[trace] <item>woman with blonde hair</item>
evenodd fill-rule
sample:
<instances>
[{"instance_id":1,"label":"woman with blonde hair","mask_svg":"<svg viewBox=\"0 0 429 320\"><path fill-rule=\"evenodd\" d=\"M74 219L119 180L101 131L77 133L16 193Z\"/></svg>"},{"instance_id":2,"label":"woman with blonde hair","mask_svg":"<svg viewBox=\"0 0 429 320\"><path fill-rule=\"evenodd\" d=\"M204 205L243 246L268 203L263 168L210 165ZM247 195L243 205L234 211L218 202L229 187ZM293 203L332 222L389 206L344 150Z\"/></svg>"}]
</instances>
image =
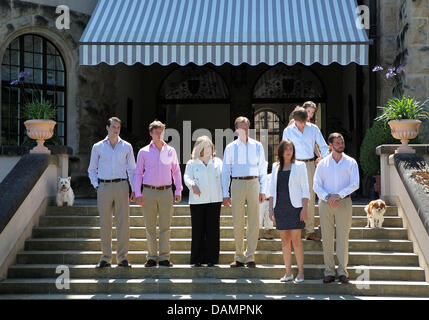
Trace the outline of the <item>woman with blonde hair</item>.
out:
<instances>
[{"instance_id":1,"label":"woman with blonde hair","mask_svg":"<svg viewBox=\"0 0 429 320\"><path fill-rule=\"evenodd\" d=\"M308 202L310 197L306 165L303 162L295 160L295 147L292 141L288 140L282 140L279 145L278 150L278 162L274 163L272 169L272 179L270 187L270 199L269 203L270 219L276 222L276 227L279 231L282 242L282 248L286 272L285 276L279 280L285 283L294 279L291 268L292 262L291 244L293 244L295 255L299 270L294 282L299 283L304 281L304 253L303 244L301 238L301 231L305 226L304 222L307 218L308 212Z\"/></svg>"},{"instance_id":2,"label":"woman with blonde hair","mask_svg":"<svg viewBox=\"0 0 429 320\"><path fill-rule=\"evenodd\" d=\"M211 267L218 264L219 256L220 220L220 212L223 199L221 182L222 166L222 160L215 156L214 145L208 136L201 136L196 141L192 153L191 159L187 163L184 176L184 182L190 191L189 200L191 214L192 234L191 255L190 264L196 267L201 267L204 263Z\"/></svg>"}]
</instances>

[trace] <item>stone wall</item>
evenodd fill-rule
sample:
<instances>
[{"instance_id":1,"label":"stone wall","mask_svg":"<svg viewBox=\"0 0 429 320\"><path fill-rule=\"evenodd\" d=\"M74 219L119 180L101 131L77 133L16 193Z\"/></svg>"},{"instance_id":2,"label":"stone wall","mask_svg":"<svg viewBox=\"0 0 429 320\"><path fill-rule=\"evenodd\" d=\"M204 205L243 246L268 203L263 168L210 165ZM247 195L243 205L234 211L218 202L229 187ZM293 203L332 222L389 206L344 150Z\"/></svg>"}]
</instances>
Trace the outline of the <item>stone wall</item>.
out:
<instances>
[{"instance_id":1,"label":"stone wall","mask_svg":"<svg viewBox=\"0 0 429 320\"><path fill-rule=\"evenodd\" d=\"M379 19L378 24L379 40L378 38L379 59L380 64L384 66L399 65L405 65L405 72L403 76L403 86L404 94L414 97L419 101L426 101L429 97L429 0L379 0L378 5ZM392 87L385 82L385 73L380 73L379 78L379 84L380 90L378 100L378 104L382 106L392 95ZM425 121L422 125L420 131L420 135L425 143L429 142L429 121ZM426 108L429 109L429 104L426 104Z\"/></svg>"}]
</instances>

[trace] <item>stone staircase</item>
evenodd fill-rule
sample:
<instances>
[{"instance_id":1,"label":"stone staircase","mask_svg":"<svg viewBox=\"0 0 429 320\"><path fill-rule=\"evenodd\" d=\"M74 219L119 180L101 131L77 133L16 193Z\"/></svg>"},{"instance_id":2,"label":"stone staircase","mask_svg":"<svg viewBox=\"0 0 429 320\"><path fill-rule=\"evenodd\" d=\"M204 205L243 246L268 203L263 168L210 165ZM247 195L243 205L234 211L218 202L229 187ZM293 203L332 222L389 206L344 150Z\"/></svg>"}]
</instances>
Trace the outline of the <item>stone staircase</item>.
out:
<instances>
[{"instance_id":1,"label":"stone staircase","mask_svg":"<svg viewBox=\"0 0 429 320\"><path fill-rule=\"evenodd\" d=\"M383 229L365 229L366 219L362 205L353 205L353 222L350 234L349 261L350 284L323 284L323 255L321 243L304 240L305 258L305 282L300 284L282 283L278 280L285 274L279 234L275 231L275 240L259 240L256 256L257 269L230 268L229 263L234 259L234 245L231 209L222 207L221 218L220 266L213 268L191 268L189 264L191 241L191 227L189 206L175 205L171 231L171 258L174 268L159 267L146 269L143 265L146 259L146 240L144 222L140 207L131 206L131 238L128 258L133 267L129 269L118 268L114 263L111 269L99 270L94 268L101 255L99 239L99 220L97 207L81 205L68 208L48 207L46 215L41 218L38 227L34 228L32 238L26 241L25 249L17 254L16 264L9 268L8 278L0 282L0 298L25 296L31 295L35 297L86 295L90 297L120 295L130 295L160 297L167 295L179 297L196 295L200 298L229 297L236 295L248 296L321 295L429 297L429 283L425 282L424 270L419 266L418 255L413 252L413 244L408 238L402 220L398 215L396 207L388 207ZM68 266L70 273L70 290L58 290L56 286L57 277L56 268L60 265ZM113 249L116 249L116 230L113 230ZM315 225L319 224L317 207ZM295 275L298 268L294 265Z\"/></svg>"}]
</instances>

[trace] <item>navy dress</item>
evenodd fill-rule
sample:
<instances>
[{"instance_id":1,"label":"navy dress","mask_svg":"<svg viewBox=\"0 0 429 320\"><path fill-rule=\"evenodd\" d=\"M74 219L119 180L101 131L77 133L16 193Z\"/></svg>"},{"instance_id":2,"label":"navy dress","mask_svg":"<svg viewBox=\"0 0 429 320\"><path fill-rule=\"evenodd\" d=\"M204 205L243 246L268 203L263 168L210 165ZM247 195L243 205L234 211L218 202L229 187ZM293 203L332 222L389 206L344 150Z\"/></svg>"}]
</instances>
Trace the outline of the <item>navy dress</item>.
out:
<instances>
[{"instance_id":1,"label":"navy dress","mask_svg":"<svg viewBox=\"0 0 429 320\"><path fill-rule=\"evenodd\" d=\"M276 224L277 230L286 230L303 229L305 226L305 222L300 220L300 213L303 208L295 208L292 204L290 200L289 190L289 186L290 170L286 171L279 171L277 179L277 191L276 204L274 209L274 213Z\"/></svg>"}]
</instances>

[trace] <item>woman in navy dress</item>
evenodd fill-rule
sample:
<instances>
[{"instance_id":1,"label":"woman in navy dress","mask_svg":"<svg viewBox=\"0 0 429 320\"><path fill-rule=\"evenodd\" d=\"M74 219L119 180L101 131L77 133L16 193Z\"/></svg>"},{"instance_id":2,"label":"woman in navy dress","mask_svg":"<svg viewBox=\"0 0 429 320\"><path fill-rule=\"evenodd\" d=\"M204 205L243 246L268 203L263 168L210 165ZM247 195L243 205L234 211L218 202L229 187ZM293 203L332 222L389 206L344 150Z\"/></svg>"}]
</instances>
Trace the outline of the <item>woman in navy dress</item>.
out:
<instances>
[{"instance_id":1,"label":"woman in navy dress","mask_svg":"<svg viewBox=\"0 0 429 320\"><path fill-rule=\"evenodd\" d=\"M295 279L295 282L299 283L304 281L304 255L303 244L301 238L301 231L305 226L305 222L308 212L308 201L310 196L308 183L306 166L304 162L295 160L295 148L293 142L289 140L282 140L279 145L278 150L278 162L273 164L272 173L272 178L270 194L271 195L269 208L270 212L270 219L276 222L276 227L279 231L282 242L282 249L286 271L285 276L280 279L283 282L291 281L295 278L292 273L292 251L291 244L293 244L296 259L298 266L298 274Z\"/></svg>"}]
</instances>

